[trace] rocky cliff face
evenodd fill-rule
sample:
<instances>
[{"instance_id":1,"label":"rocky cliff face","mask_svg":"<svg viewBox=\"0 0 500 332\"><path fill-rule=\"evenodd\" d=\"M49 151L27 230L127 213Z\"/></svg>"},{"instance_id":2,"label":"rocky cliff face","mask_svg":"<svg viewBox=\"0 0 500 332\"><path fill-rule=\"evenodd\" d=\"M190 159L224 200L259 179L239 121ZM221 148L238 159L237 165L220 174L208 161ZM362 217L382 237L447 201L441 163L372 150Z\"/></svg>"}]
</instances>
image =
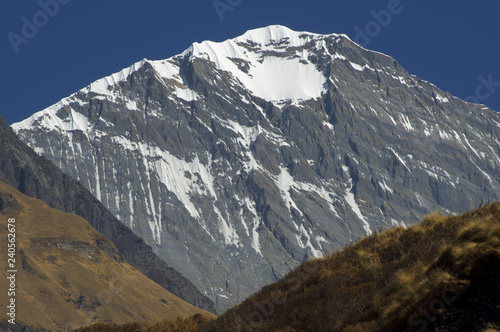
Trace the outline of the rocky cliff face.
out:
<instances>
[{"instance_id":1,"label":"rocky cliff face","mask_svg":"<svg viewBox=\"0 0 500 332\"><path fill-rule=\"evenodd\" d=\"M129 263L141 272L175 295L194 305L209 311L215 312L214 303L201 294L191 282L187 280L177 271L169 266L154 254L151 248L140 238L118 220L86 189L64 173L48 160L39 156L17 138L4 119L0 116L0 180L4 181L25 194L38 198L54 208L64 211L74 213L86 219L94 228L113 242L119 250L119 254L101 248L111 256L119 261L124 260ZM0 199L0 206L10 207L8 198Z\"/></svg>"},{"instance_id":2,"label":"rocky cliff face","mask_svg":"<svg viewBox=\"0 0 500 332\"><path fill-rule=\"evenodd\" d=\"M250 31L240 37L220 43L196 43L180 55L161 61L143 60L120 72L99 80L56 104L13 126L20 138L90 190L113 214L146 242L166 262L187 277L222 309L245 298L260 287L277 279L302 261L328 253L345 245L354 239L377 230L416 221L430 211L461 212L500 198L500 116L484 106L469 104L408 73L391 57L361 48L343 35L322 35L292 31L279 25Z\"/></svg>"}]
</instances>

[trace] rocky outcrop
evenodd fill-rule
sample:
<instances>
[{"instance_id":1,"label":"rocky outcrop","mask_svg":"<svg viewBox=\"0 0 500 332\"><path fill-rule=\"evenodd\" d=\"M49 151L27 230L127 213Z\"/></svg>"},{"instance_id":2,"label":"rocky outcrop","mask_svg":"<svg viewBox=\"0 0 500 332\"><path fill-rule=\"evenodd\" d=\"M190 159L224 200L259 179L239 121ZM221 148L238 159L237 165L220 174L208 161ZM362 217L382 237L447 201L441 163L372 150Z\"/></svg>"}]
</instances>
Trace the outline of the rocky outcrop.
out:
<instances>
[{"instance_id":1,"label":"rocky outcrop","mask_svg":"<svg viewBox=\"0 0 500 332\"><path fill-rule=\"evenodd\" d=\"M0 214L5 215L10 213L14 213L18 212L22 210L22 205L17 201L13 195L6 194L4 193L0 193Z\"/></svg>"},{"instance_id":2,"label":"rocky outcrop","mask_svg":"<svg viewBox=\"0 0 500 332\"><path fill-rule=\"evenodd\" d=\"M13 325L6 320L2 320L1 322L0 320L0 328L2 331L17 332L49 332L49 330L42 328L36 328L24 325L23 323L17 323Z\"/></svg>"}]
</instances>

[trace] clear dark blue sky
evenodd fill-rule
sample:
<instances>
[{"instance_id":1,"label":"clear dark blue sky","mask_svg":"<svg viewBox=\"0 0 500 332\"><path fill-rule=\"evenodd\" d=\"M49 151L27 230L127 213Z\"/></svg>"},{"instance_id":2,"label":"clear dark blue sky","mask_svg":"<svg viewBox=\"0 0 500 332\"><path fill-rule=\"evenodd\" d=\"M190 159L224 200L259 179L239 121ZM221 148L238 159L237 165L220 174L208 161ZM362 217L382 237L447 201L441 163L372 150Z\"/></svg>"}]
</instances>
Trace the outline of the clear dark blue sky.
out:
<instances>
[{"instance_id":1,"label":"clear dark blue sky","mask_svg":"<svg viewBox=\"0 0 500 332\"><path fill-rule=\"evenodd\" d=\"M240 35L249 29L275 24L285 25L294 30L321 33L344 33L371 49L391 55L410 72L461 98L471 97L500 112L500 0L467 1L463 0L341 0L310 1L234 0L180 0L174 1L160 0L1 0L0 7L0 112L10 123L17 122L75 92L97 79L118 71L144 58L153 60L167 58L183 51L193 42L207 40L220 41ZM379 17L380 24L373 15L383 10L391 14ZM358 30L368 31L367 38L358 37ZM52 5L44 9L52 15L44 14L43 3ZM37 30L29 29L31 24L38 24ZM53 6L54 1L58 1L59 9ZM219 5L219 13L213 5Z\"/></svg>"}]
</instances>

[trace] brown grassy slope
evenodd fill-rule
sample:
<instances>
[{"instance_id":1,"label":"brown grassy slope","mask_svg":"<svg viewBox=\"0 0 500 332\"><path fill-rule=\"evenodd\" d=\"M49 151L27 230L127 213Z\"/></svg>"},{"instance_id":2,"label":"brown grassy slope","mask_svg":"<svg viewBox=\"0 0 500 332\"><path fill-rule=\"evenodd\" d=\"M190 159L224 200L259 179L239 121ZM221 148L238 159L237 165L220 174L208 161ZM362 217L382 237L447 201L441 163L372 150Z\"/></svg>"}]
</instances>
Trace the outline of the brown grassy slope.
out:
<instances>
[{"instance_id":1,"label":"brown grassy slope","mask_svg":"<svg viewBox=\"0 0 500 332\"><path fill-rule=\"evenodd\" d=\"M16 218L16 295L17 313L16 320L30 326L44 327L51 331L65 330L99 322L107 323L112 322L121 324L135 322L152 324L164 319L174 319L179 316L187 316L199 313L212 317L212 315L187 303L176 297L140 273L122 260L113 244L89 225L83 218L53 209L42 202L24 195L13 188L0 181L0 228L0 246L2 254L0 261L0 285L2 292L0 299L0 311L5 313L8 299L6 295L7 283L7 221L10 216Z\"/></svg>"},{"instance_id":2,"label":"brown grassy slope","mask_svg":"<svg viewBox=\"0 0 500 332\"><path fill-rule=\"evenodd\" d=\"M122 325L114 324L96 324L74 330L73 332L160 332L164 331L173 332L184 332L195 331L204 324L212 320L211 318L198 314L185 318L180 317L175 320L166 320L153 325L138 324L136 323Z\"/></svg>"},{"instance_id":3,"label":"brown grassy slope","mask_svg":"<svg viewBox=\"0 0 500 332\"><path fill-rule=\"evenodd\" d=\"M399 228L372 235L326 258L307 262L284 277L281 281L265 287L259 292L238 306L232 308L216 320L200 326L198 331L371 331L424 330L436 325L448 326L446 317L462 330L477 331L488 322L500 324L500 292L498 279L490 280L500 272L500 203L496 203L459 216L446 217L436 214L426 217L423 223L408 229ZM492 301L487 305L475 306L479 292ZM475 271L492 268L493 272L479 273L479 279L474 279ZM480 290L482 284L489 281L493 284L491 288ZM462 311L471 317L471 322L466 322ZM472 324L468 330L464 328L468 323Z\"/></svg>"}]
</instances>

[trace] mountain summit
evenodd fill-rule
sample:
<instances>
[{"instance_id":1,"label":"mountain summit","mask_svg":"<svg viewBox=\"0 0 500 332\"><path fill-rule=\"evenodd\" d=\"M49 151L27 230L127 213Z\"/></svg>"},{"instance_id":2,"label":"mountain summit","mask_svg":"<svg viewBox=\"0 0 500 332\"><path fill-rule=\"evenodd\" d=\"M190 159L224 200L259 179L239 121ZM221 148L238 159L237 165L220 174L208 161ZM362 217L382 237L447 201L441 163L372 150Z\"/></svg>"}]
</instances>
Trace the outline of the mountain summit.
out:
<instances>
[{"instance_id":1,"label":"mountain summit","mask_svg":"<svg viewBox=\"0 0 500 332\"><path fill-rule=\"evenodd\" d=\"M143 60L120 72L99 80L48 108L13 126L21 139L85 186L120 220L151 245L159 256L189 279L222 310L254 293L263 285L276 280L303 261L329 253L364 235L383 228L405 225L402 221L416 221L431 211L458 213L498 199L500 190L500 115L483 106L467 103L410 74L389 56L364 49L343 35L324 35L293 31L280 25L250 31L239 37L219 43L209 42L196 43L179 55L160 61Z\"/></svg>"},{"instance_id":2,"label":"mountain summit","mask_svg":"<svg viewBox=\"0 0 500 332\"><path fill-rule=\"evenodd\" d=\"M322 47L320 40L324 40L325 36L301 32L296 32L281 26L271 26L264 28L251 30L240 37L220 43L205 41L200 44L195 43L182 55L188 55L190 60L197 59L204 59L213 62L217 69L232 73L236 84L253 95L269 101L283 101L287 100L296 101L318 98L326 91L327 83L327 77L323 74L322 69L308 59ZM308 44L316 44L316 48L310 49Z\"/></svg>"}]
</instances>

